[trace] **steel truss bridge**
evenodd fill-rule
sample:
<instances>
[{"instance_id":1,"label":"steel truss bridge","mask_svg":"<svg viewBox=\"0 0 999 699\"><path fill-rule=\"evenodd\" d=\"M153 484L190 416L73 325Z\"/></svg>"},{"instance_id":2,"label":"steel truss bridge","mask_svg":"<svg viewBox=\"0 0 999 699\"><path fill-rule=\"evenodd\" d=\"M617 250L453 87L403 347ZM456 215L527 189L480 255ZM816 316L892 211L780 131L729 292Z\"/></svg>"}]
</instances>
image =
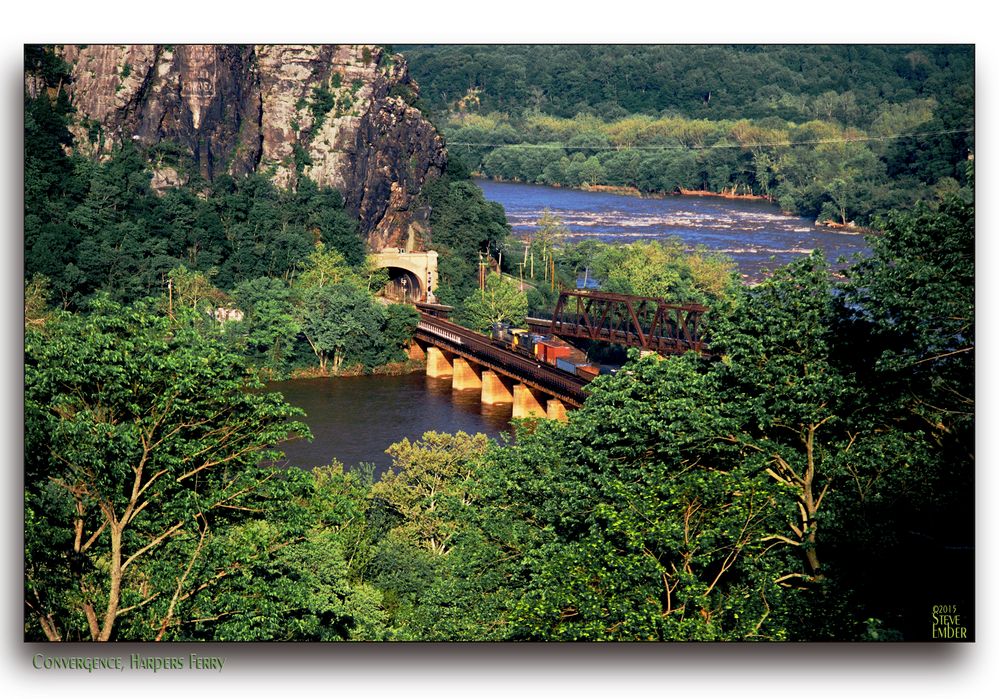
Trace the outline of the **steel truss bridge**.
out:
<instances>
[{"instance_id":1,"label":"steel truss bridge","mask_svg":"<svg viewBox=\"0 0 999 699\"><path fill-rule=\"evenodd\" d=\"M706 347L702 338L701 317L710 309L698 304L675 305L666 303L663 299L602 292L565 290L561 292L551 319L528 318L527 322L532 331L568 339L581 339L606 342L664 354L680 354L690 351L706 353Z\"/></svg>"}]
</instances>

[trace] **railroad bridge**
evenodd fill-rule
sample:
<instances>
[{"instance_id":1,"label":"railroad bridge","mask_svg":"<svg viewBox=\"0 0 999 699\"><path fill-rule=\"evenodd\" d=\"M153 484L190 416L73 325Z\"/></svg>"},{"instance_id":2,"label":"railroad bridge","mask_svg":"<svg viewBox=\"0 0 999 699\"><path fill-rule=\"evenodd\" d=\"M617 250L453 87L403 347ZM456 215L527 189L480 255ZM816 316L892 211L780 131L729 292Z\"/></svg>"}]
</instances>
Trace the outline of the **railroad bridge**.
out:
<instances>
[{"instance_id":1,"label":"railroad bridge","mask_svg":"<svg viewBox=\"0 0 999 699\"><path fill-rule=\"evenodd\" d=\"M421 317L413 336L410 352L412 358L426 358L426 375L437 378L451 378L453 390L478 390L483 404L512 403L513 418L534 417L565 420L567 409L580 407L585 399L586 379L569 374L529 357L496 345L486 337L442 318L443 312L429 304L417 304Z\"/></svg>"},{"instance_id":2,"label":"railroad bridge","mask_svg":"<svg viewBox=\"0 0 999 699\"><path fill-rule=\"evenodd\" d=\"M454 390L477 389L484 404L513 403L513 417L542 417L565 420L567 408L579 408L585 399L588 378L568 373L528 355L512 351L493 342L487 337L449 321L450 307L436 304L416 303L421 318L414 333L409 356L426 360L428 377L451 377ZM542 334L615 343L665 355L693 351L707 353L701 337L700 322L706 307L692 304L680 306L668 304L661 299L596 292L562 291L552 319L528 319L529 328Z\"/></svg>"}]
</instances>

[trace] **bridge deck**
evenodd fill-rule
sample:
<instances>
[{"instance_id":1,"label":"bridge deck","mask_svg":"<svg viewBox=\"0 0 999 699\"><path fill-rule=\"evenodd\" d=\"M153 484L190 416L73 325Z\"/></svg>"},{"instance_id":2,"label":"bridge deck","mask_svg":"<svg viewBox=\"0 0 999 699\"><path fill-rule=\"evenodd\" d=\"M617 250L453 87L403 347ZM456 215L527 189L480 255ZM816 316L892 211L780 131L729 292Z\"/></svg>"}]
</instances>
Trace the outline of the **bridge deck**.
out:
<instances>
[{"instance_id":1,"label":"bridge deck","mask_svg":"<svg viewBox=\"0 0 999 699\"><path fill-rule=\"evenodd\" d=\"M588 380L567 373L493 344L489 339L459 325L421 313L421 319L414 334L415 338L442 348L454 354L472 360L476 363L555 397L574 407L580 407L585 399L585 388Z\"/></svg>"}]
</instances>

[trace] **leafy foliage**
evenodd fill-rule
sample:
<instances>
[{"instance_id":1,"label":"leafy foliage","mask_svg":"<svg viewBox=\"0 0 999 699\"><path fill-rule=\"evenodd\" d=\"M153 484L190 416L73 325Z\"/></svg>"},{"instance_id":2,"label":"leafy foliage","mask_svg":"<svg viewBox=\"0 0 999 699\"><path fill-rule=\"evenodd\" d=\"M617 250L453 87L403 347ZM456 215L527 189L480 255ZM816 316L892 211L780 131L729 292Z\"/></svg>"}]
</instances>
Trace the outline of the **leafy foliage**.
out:
<instances>
[{"instance_id":1,"label":"leafy foliage","mask_svg":"<svg viewBox=\"0 0 999 699\"><path fill-rule=\"evenodd\" d=\"M613 118L636 114L653 115L673 113L699 119L761 119L772 116L799 123L821 116L861 127L879 116L885 103L901 103L917 95L943 98L970 84L974 53L968 46L840 45L773 45L755 46L629 45L626 50L614 45L521 45L396 46L405 55L424 98L437 113L452 107L470 91L475 91L478 113L535 111L566 119L581 113Z\"/></svg>"},{"instance_id":2,"label":"leafy foliage","mask_svg":"<svg viewBox=\"0 0 999 699\"><path fill-rule=\"evenodd\" d=\"M302 329L318 359L320 370L326 372L328 364L334 375L340 374L348 361L359 360L367 366L373 365L379 349L377 342L386 315L381 307L374 304L370 296L360 289L348 283L335 283L329 285L307 289L303 294L302 317Z\"/></svg>"},{"instance_id":3,"label":"leafy foliage","mask_svg":"<svg viewBox=\"0 0 999 699\"><path fill-rule=\"evenodd\" d=\"M475 525L481 515L475 493L489 443L484 435L426 433L415 443L405 440L390 447L395 465L371 491L373 513L381 513L383 524L370 563L372 578L385 595L393 638L403 640L496 640L504 637L496 612L508 605L505 575L508 571L491 543L481 538Z\"/></svg>"},{"instance_id":4,"label":"leafy foliage","mask_svg":"<svg viewBox=\"0 0 999 699\"><path fill-rule=\"evenodd\" d=\"M483 332L495 323L504 322L519 326L523 323L527 313L528 303L526 294L520 288L518 282L498 274L489 274L486 280L485 287L480 293L474 293L464 301L460 314L462 323L466 326Z\"/></svg>"},{"instance_id":5,"label":"leafy foliage","mask_svg":"<svg viewBox=\"0 0 999 699\"><path fill-rule=\"evenodd\" d=\"M99 298L87 316L64 315L26 333L25 400L26 598L29 638L108 640L160 636L178 620L187 601L212 584L215 575L225 575L225 566L204 570L202 552L214 542L214 533L245 519L246 505L268 476L255 465L274 453L268 449L295 432L307 434L307 426L289 419L299 414L278 396L249 390L260 387L247 377L241 360L218 340L197 330L188 313L178 312L176 322L142 304L128 308ZM137 614L151 625L134 626L125 619Z\"/></svg>"},{"instance_id":6,"label":"leafy foliage","mask_svg":"<svg viewBox=\"0 0 999 699\"><path fill-rule=\"evenodd\" d=\"M198 597L189 613L190 621L174 630L174 640L259 641L305 641L382 640L386 632L381 593L362 580L363 567L369 556L364 486L352 475L337 465L305 471L290 468L280 477L270 478L261 494L260 503L266 507L266 516L227 529L217 540L214 553L235 563L231 573L215 583L213 594Z\"/></svg>"},{"instance_id":7,"label":"leafy foliage","mask_svg":"<svg viewBox=\"0 0 999 699\"><path fill-rule=\"evenodd\" d=\"M592 277L600 279L602 289L613 292L661 298L672 304L698 303L706 305L718 312L725 312L731 309L738 295L738 281L734 263L725 256L702 249L689 253L679 239L635 243L627 246L612 246L599 243L582 251Z\"/></svg>"},{"instance_id":8,"label":"leafy foliage","mask_svg":"<svg viewBox=\"0 0 999 699\"><path fill-rule=\"evenodd\" d=\"M239 308L243 310L244 316L239 325L239 332L243 336L249 355L274 372L280 374L292 359L292 351L295 340L301 330L301 325L296 308L296 298L292 289L282 280L266 277L260 277L239 283L233 291L233 295Z\"/></svg>"},{"instance_id":9,"label":"leafy foliage","mask_svg":"<svg viewBox=\"0 0 999 699\"><path fill-rule=\"evenodd\" d=\"M432 246L439 252L438 270L440 279L436 290L437 296L445 303L456 303L477 290L475 281L477 277L475 265L481 252L496 254L503 248L510 229L501 205L485 200L481 190L469 180L467 170L463 170L460 162L449 163L449 171L443 176L425 184L419 200L431 207L430 223L433 230Z\"/></svg>"}]
</instances>

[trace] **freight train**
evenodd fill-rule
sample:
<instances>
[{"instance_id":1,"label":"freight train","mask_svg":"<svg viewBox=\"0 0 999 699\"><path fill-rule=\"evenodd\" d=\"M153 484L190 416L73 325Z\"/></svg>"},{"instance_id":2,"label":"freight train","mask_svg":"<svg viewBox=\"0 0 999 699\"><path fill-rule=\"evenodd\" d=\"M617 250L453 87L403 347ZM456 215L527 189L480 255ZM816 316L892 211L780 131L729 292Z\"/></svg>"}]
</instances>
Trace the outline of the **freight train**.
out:
<instances>
[{"instance_id":1,"label":"freight train","mask_svg":"<svg viewBox=\"0 0 999 699\"><path fill-rule=\"evenodd\" d=\"M491 326L491 339L493 343L506 349L555 367L567 373L589 380L601 373L600 365L589 362L583 352L562 340L552 336L537 334L525 329L511 328L508 323L496 323Z\"/></svg>"}]
</instances>

